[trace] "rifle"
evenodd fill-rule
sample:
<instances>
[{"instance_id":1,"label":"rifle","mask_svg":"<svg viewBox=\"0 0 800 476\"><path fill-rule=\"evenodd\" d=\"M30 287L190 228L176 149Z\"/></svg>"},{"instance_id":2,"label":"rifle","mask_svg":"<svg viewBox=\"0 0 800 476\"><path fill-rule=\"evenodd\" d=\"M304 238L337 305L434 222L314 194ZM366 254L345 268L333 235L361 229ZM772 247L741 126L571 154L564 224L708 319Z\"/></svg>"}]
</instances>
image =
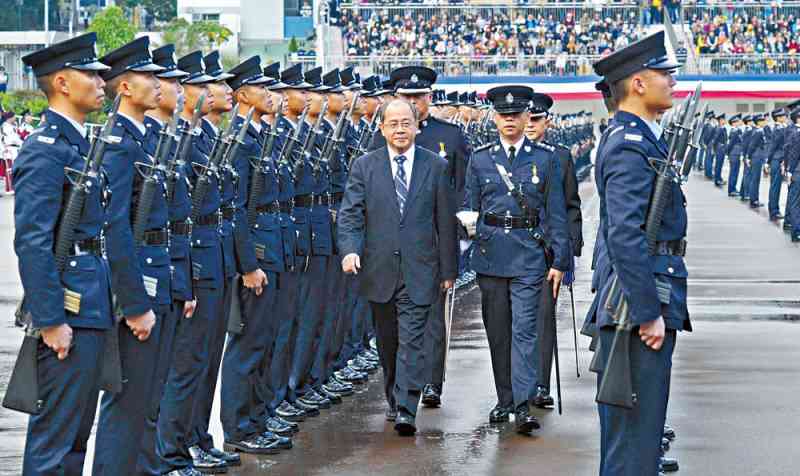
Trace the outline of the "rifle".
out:
<instances>
[{"instance_id":1,"label":"rifle","mask_svg":"<svg viewBox=\"0 0 800 476\"><path fill-rule=\"evenodd\" d=\"M681 183L687 183L690 173L700 149L700 143L702 135L703 125L703 119L708 109L709 105L706 103L699 118L695 122L689 144L690 152L688 150L681 166L681 171L680 175Z\"/></svg>"},{"instance_id":2,"label":"rifle","mask_svg":"<svg viewBox=\"0 0 800 476\"><path fill-rule=\"evenodd\" d=\"M340 113L333 131L331 135L327 136L321 150L321 160L329 164L332 170L337 171L340 169L340 164L336 159L341 143L344 142L343 136L346 130L344 126L345 126L347 120L348 112L343 110ZM315 169L315 174L318 173Z\"/></svg>"},{"instance_id":3,"label":"rifle","mask_svg":"<svg viewBox=\"0 0 800 476\"><path fill-rule=\"evenodd\" d=\"M264 185L263 170L263 162L269 157L271 157L275 145L275 141L278 135L277 126L283 118L283 99L281 99L273 126L262 146L260 157L251 159L252 174L248 198L247 218L250 226L254 226L257 219L257 203L258 199L263 192Z\"/></svg>"},{"instance_id":4,"label":"rifle","mask_svg":"<svg viewBox=\"0 0 800 476\"><path fill-rule=\"evenodd\" d=\"M383 108L380 108L373 116L368 128L364 130L359 138L356 148L352 150L348 159L348 168L352 163L352 161L366 153L368 145L367 141L372 139L374 136L378 126L382 119L383 113Z\"/></svg>"},{"instance_id":5,"label":"rifle","mask_svg":"<svg viewBox=\"0 0 800 476\"><path fill-rule=\"evenodd\" d=\"M290 173L293 179L296 180L297 176L295 169L295 160L293 156L295 146L300 142L301 129L307 117L309 107L306 105L298 121L297 126L292 136L287 138L286 142L284 142L279 158L279 166L290 166Z\"/></svg>"},{"instance_id":6,"label":"rifle","mask_svg":"<svg viewBox=\"0 0 800 476\"><path fill-rule=\"evenodd\" d=\"M207 96L204 92L198 99L193 114L191 122L184 128L180 130L180 140L177 149L176 159L170 163L170 167L167 176L169 180L167 182L167 195L170 199L173 195L175 182L174 169L175 165L181 165L185 164L190 150L191 139L199 124L202 114L202 109Z\"/></svg>"},{"instance_id":7,"label":"rifle","mask_svg":"<svg viewBox=\"0 0 800 476\"><path fill-rule=\"evenodd\" d=\"M577 331L576 320L575 305L573 283L570 283L568 287L570 295L572 315L573 325L574 346L575 352L576 372L577 378L580 378L579 363L578 353L577 344L578 346L577 337Z\"/></svg>"},{"instance_id":8,"label":"rifle","mask_svg":"<svg viewBox=\"0 0 800 476\"><path fill-rule=\"evenodd\" d=\"M322 107L313 126L309 131L305 139L303 150L303 155L311 161L311 152L314 148L317 142L316 139L320 132L322 121L327 111L328 104L327 97L323 103ZM321 168L321 153L317 155L317 159L313 162L312 173L315 179L318 178Z\"/></svg>"},{"instance_id":9,"label":"rifle","mask_svg":"<svg viewBox=\"0 0 800 476\"><path fill-rule=\"evenodd\" d=\"M171 146L171 142L167 137L172 135L163 130L157 148L156 153L151 163L137 162L135 165L137 171L143 178L143 182L134 216L133 225L133 236L136 243L142 243L144 239L148 219L160 182L157 174L157 170L166 171L167 158L170 152ZM180 113L180 109L176 108L170 126L176 129L177 125L177 117ZM178 101L182 104L182 96ZM173 135L175 131L173 128Z\"/></svg>"},{"instance_id":10,"label":"rifle","mask_svg":"<svg viewBox=\"0 0 800 476\"><path fill-rule=\"evenodd\" d=\"M631 409L634 404L630 363L630 345L633 327L629 317L629 304L623 293L618 275L615 275L605 305L616 324L616 328L608 359L606 363L601 384L596 397L596 402ZM645 230L649 255L655 255L657 243L656 239L660 229L664 211L671 199L670 195L672 183L678 180L680 171L676 170L679 151L685 152L689 138L690 126L699 104L702 84L698 84L694 94L686 98L686 107L680 108L680 113L673 116L673 131L666 160L652 163L657 172L645 226Z\"/></svg>"},{"instance_id":11,"label":"rifle","mask_svg":"<svg viewBox=\"0 0 800 476\"><path fill-rule=\"evenodd\" d=\"M122 96L118 96L115 101L100 134L92 137L90 149L81 171L65 167L65 174L72 186L58 225L55 238L54 255L57 271L63 272L68 257L75 244L75 229L80 220L87 197L91 191L88 179L98 177L106 146L110 142L109 138L116 123L116 119ZM39 414L44 403L39 397L37 348L41 335L39 330L33 326L32 315L24 309L24 295L15 313L15 325L25 327L25 335L1 405L6 408L34 415ZM71 298L70 292L65 289L65 306Z\"/></svg>"},{"instance_id":12,"label":"rifle","mask_svg":"<svg viewBox=\"0 0 800 476\"><path fill-rule=\"evenodd\" d=\"M167 202L171 203L174 192L176 160L170 160L172 149L177 139L177 127L180 116L185 100L183 95L179 95L177 104L172 117L167 127L161 129L158 143L154 155L155 161L159 169L164 173L167 186Z\"/></svg>"},{"instance_id":13,"label":"rifle","mask_svg":"<svg viewBox=\"0 0 800 476\"><path fill-rule=\"evenodd\" d=\"M193 222L199 218L202 205L211 186L212 177L216 176L220 165L225 157L235 153L238 149L238 145L243 139L248 127L254 113L254 108L251 107L249 112L238 133L234 139L233 127L239 110L239 105L237 105L232 114L228 127L224 133L217 138L209 158L207 165L199 166L198 172L198 176L192 196L192 206L191 217Z\"/></svg>"}]
</instances>

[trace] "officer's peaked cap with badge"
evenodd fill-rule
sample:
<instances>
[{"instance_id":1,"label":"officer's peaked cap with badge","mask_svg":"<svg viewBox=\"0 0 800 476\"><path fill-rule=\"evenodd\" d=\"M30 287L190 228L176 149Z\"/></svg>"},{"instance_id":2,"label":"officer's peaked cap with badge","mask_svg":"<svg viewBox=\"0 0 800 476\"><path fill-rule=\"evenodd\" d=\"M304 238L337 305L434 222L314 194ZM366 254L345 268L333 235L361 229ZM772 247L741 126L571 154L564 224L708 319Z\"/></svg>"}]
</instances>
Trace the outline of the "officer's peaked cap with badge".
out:
<instances>
[{"instance_id":1,"label":"officer's peaked cap with badge","mask_svg":"<svg viewBox=\"0 0 800 476\"><path fill-rule=\"evenodd\" d=\"M233 75L225 72L221 60L220 53L218 50L214 50L204 57L203 59L205 67L205 73L210 76L214 77L216 81L220 81L230 79Z\"/></svg>"},{"instance_id":2,"label":"officer's peaked cap with badge","mask_svg":"<svg viewBox=\"0 0 800 476\"><path fill-rule=\"evenodd\" d=\"M775 110L772 112L772 116L775 120L776 119L780 117L784 117L787 116L787 112L785 108L780 108Z\"/></svg>"},{"instance_id":3,"label":"officer's peaked cap with badge","mask_svg":"<svg viewBox=\"0 0 800 476\"><path fill-rule=\"evenodd\" d=\"M154 63L152 55L149 48L150 40L148 36L142 36L112 51L99 60L111 68L100 73L105 82L111 80L127 72L152 73L160 73L166 69Z\"/></svg>"},{"instance_id":4,"label":"officer's peaked cap with badge","mask_svg":"<svg viewBox=\"0 0 800 476\"><path fill-rule=\"evenodd\" d=\"M244 86L252 85L255 86L262 86L273 81L272 79L264 76L263 71L260 64L260 60L259 56L252 56L229 71L232 76L226 80L228 84L234 91Z\"/></svg>"},{"instance_id":5,"label":"officer's peaked cap with badge","mask_svg":"<svg viewBox=\"0 0 800 476\"><path fill-rule=\"evenodd\" d=\"M734 123L732 122L737 122L741 121L742 117L742 115L740 114L736 114L730 117L729 122Z\"/></svg>"},{"instance_id":6,"label":"officer's peaked cap with badge","mask_svg":"<svg viewBox=\"0 0 800 476\"><path fill-rule=\"evenodd\" d=\"M679 68L681 64L669 58L665 44L665 34L662 30L611 54L593 64L594 71L598 75L604 77L606 82L612 84L637 72L645 69L669 71Z\"/></svg>"},{"instance_id":7,"label":"officer's peaked cap with badge","mask_svg":"<svg viewBox=\"0 0 800 476\"><path fill-rule=\"evenodd\" d=\"M743 122L752 122L752 115L746 115L742 117Z\"/></svg>"},{"instance_id":8,"label":"officer's peaked cap with badge","mask_svg":"<svg viewBox=\"0 0 800 476\"><path fill-rule=\"evenodd\" d=\"M100 71L110 70L109 66L98 60L96 48L96 33L91 32L50 46L22 57L23 63L32 68L33 72L36 77L44 76L66 68L84 71Z\"/></svg>"},{"instance_id":9,"label":"officer's peaked cap with badge","mask_svg":"<svg viewBox=\"0 0 800 476\"><path fill-rule=\"evenodd\" d=\"M468 97L470 106L477 107L479 104L478 99L477 92L474 91L469 93Z\"/></svg>"},{"instance_id":10,"label":"officer's peaked cap with badge","mask_svg":"<svg viewBox=\"0 0 800 476\"><path fill-rule=\"evenodd\" d=\"M469 106L470 104L469 97L469 93L468 92L464 92L464 93L459 94L458 102L460 106Z\"/></svg>"},{"instance_id":11,"label":"officer's peaked cap with badge","mask_svg":"<svg viewBox=\"0 0 800 476\"><path fill-rule=\"evenodd\" d=\"M381 89L381 84L380 77L376 75L372 75L363 80L362 86L363 88L362 97L374 97L375 93Z\"/></svg>"},{"instance_id":12,"label":"officer's peaked cap with badge","mask_svg":"<svg viewBox=\"0 0 800 476\"><path fill-rule=\"evenodd\" d=\"M552 98L549 95L541 93L536 93L534 92L531 100L530 107L531 114L535 117L540 117L547 116L550 108L551 108L554 102Z\"/></svg>"},{"instance_id":13,"label":"officer's peaked cap with badge","mask_svg":"<svg viewBox=\"0 0 800 476\"><path fill-rule=\"evenodd\" d=\"M315 67L308 70L304 73L304 81L312 86L308 91L315 92L324 92L325 89L322 83L322 68L321 66Z\"/></svg>"},{"instance_id":14,"label":"officer's peaked cap with badge","mask_svg":"<svg viewBox=\"0 0 800 476\"><path fill-rule=\"evenodd\" d=\"M717 121L718 120L721 120L726 118L726 114L725 113L721 113L716 116Z\"/></svg>"},{"instance_id":15,"label":"officer's peaked cap with badge","mask_svg":"<svg viewBox=\"0 0 800 476\"><path fill-rule=\"evenodd\" d=\"M362 86L358 81L353 65L345 68L340 71L341 84L343 89L352 90L359 90Z\"/></svg>"},{"instance_id":16,"label":"officer's peaked cap with badge","mask_svg":"<svg viewBox=\"0 0 800 476\"><path fill-rule=\"evenodd\" d=\"M437 74L433 69L422 66L404 66L391 71L390 76L391 80L394 84L396 94L425 94L431 92L432 85L436 82Z\"/></svg>"},{"instance_id":17,"label":"officer's peaked cap with badge","mask_svg":"<svg viewBox=\"0 0 800 476\"><path fill-rule=\"evenodd\" d=\"M202 51L194 51L178 59L178 68L189 73L189 75L181 80L182 84L195 85L199 85L216 81L214 77L210 76L205 73L205 67Z\"/></svg>"},{"instance_id":18,"label":"officer's peaked cap with badge","mask_svg":"<svg viewBox=\"0 0 800 476\"><path fill-rule=\"evenodd\" d=\"M324 92L332 94L337 93L342 93L343 91L341 85L340 70L337 68L335 68L325 74L322 78L322 83L324 88Z\"/></svg>"},{"instance_id":19,"label":"officer's peaked cap with badge","mask_svg":"<svg viewBox=\"0 0 800 476\"><path fill-rule=\"evenodd\" d=\"M487 91L487 97L491 102L496 112L500 114L516 114L524 112L528 110L534 95L534 90L528 86L516 85L510 85L508 86L501 86L492 88Z\"/></svg>"},{"instance_id":20,"label":"officer's peaked cap with badge","mask_svg":"<svg viewBox=\"0 0 800 476\"><path fill-rule=\"evenodd\" d=\"M295 64L281 71L280 76L280 81L282 85L277 85L270 88L273 90L278 90L293 89L304 90L308 89L312 86L305 82L303 77L302 66L299 64Z\"/></svg>"},{"instance_id":21,"label":"officer's peaked cap with badge","mask_svg":"<svg viewBox=\"0 0 800 476\"><path fill-rule=\"evenodd\" d=\"M715 112L713 111L707 111L705 115L706 120L707 119L715 117Z\"/></svg>"},{"instance_id":22,"label":"officer's peaked cap with badge","mask_svg":"<svg viewBox=\"0 0 800 476\"><path fill-rule=\"evenodd\" d=\"M448 93L446 97L447 100L449 105L454 106L458 106L459 96L459 95L458 91L453 91L449 93Z\"/></svg>"},{"instance_id":23,"label":"officer's peaked cap with badge","mask_svg":"<svg viewBox=\"0 0 800 476\"><path fill-rule=\"evenodd\" d=\"M172 44L168 44L152 51L153 62L165 69L164 71L155 75L160 78L169 79L186 77L190 74L178 68L177 64L177 60L175 56L175 46Z\"/></svg>"},{"instance_id":24,"label":"officer's peaked cap with badge","mask_svg":"<svg viewBox=\"0 0 800 476\"><path fill-rule=\"evenodd\" d=\"M286 86L280 80L280 62L275 62L263 68L263 72L264 76L269 78L273 81L265 85L271 90L276 90Z\"/></svg>"}]
</instances>

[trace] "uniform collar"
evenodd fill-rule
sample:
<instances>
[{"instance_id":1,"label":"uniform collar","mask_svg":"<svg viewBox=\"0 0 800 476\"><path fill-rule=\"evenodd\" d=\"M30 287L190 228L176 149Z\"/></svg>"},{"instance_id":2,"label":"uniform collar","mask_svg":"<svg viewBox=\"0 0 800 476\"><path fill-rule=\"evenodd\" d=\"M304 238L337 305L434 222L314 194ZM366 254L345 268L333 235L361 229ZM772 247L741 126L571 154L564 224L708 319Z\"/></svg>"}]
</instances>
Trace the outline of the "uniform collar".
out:
<instances>
[{"instance_id":1,"label":"uniform collar","mask_svg":"<svg viewBox=\"0 0 800 476\"><path fill-rule=\"evenodd\" d=\"M159 128L163 128L164 126L164 122L154 116L146 115L144 121L145 127L147 126L148 122L151 122L158 126Z\"/></svg>"},{"instance_id":2,"label":"uniform collar","mask_svg":"<svg viewBox=\"0 0 800 476\"><path fill-rule=\"evenodd\" d=\"M209 132L214 136L218 135L219 131L218 127L213 124L210 120L205 117L202 118L203 122L203 126L209 129L208 133Z\"/></svg>"},{"instance_id":3,"label":"uniform collar","mask_svg":"<svg viewBox=\"0 0 800 476\"><path fill-rule=\"evenodd\" d=\"M79 135L85 139L87 135L87 131L86 127L73 119L58 111L54 109L50 108L47 110L51 113L64 120L73 126L75 130Z\"/></svg>"},{"instance_id":4,"label":"uniform collar","mask_svg":"<svg viewBox=\"0 0 800 476\"><path fill-rule=\"evenodd\" d=\"M139 136L137 139L141 139L146 133L145 125L125 114L121 112L117 112L120 119L123 119L123 125L126 121L129 123L127 128L132 132L138 132Z\"/></svg>"},{"instance_id":5,"label":"uniform collar","mask_svg":"<svg viewBox=\"0 0 800 476\"><path fill-rule=\"evenodd\" d=\"M526 138L525 138L524 133L521 138L516 142L512 144L505 141L501 138L500 143L507 157L510 157L509 150L510 146L514 146L515 150L515 154L519 154L524 144Z\"/></svg>"},{"instance_id":6,"label":"uniform collar","mask_svg":"<svg viewBox=\"0 0 800 476\"><path fill-rule=\"evenodd\" d=\"M249 126L253 128L257 135L261 133L262 127L260 123L260 122L255 121L251 120ZM245 121L246 117L240 116L239 117L241 118L241 122Z\"/></svg>"}]
</instances>

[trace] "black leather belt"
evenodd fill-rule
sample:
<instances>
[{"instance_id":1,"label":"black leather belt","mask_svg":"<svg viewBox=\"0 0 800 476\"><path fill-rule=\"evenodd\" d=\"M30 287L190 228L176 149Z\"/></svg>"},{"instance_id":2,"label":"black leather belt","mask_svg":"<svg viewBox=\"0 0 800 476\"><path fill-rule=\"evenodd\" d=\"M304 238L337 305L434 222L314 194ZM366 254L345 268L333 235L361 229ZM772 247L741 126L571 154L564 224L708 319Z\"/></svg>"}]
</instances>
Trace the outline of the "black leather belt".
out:
<instances>
[{"instance_id":1,"label":"black leather belt","mask_svg":"<svg viewBox=\"0 0 800 476\"><path fill-rule=\"evenodd\" d=\"M199 226L218 226L221 221L221 217L219 213L216 212L209 214L198 217L194 222L194 225Z\"/></svg>"},{"instance_id":2,"label":"black leather belt","mask_svg":"<svg viewBox=\"0 0 800 476\"><path fill-rule=\"evenodd\" d=\"M262 205L256 207L256 212L260 214L269 214L276 213L280 212L280 204L276 202L272 202L268 204Z\"/></svg>"},{"instance_id":3,"label":"black leather belt","mask_svg":"<svg viewBox=\"0 0 800 476\"><path fill-rule=\"evenodd\" d=\"M144 233L143 244L153 246L167 245L169 235L167 229L157 229L153 230L149 230Z\"/></svg>"},{"instance_id":4,"label":"black leather belt","mask_svg":"<svg viewBox=\"0 0 800 476\"><path fill-rule=\"evenodd\" d=\"M292 201L287 201L283 202L279 202L279 206L281 214L282 213L291 214L294 206Z\"/></svg>"},{"instance_id":5,"label":"black leather belt","mask_svg":"<svg viewBox=\"0 0 800 476\"><path fill-rule=\"evenodd\" d=\"M334 204L340 203L343 200L344 192L333 192L335 193L331 194L333 203Z\"/></svg>"},{"instance_id":6,"label":"black leather belt","mask_svg":"<svg viewBox=\"0 0 800 476\"><path fill-rule=\"evenodd\" d=\"M658 256L663 255L684 257L686 253L687 241L683 239L679 240L665 241L656 242L656 246L655 255Z\"/></svg>"},{"instance_id":7,"label":"black leather belt","mask_svg":"<svg viewBox=\"0 0 800 476\"><path fill-rule=\"evenodd\" d=\"M99 237L92 237L76 242L70 251L68 256L75 256L88 254L102 256L103 250L103 240Z\"/></svg>"},{"instance_id":8,"label":"black leather belt","mask_svg":"<svg viewBox=\"0 0 800 476\"><path fill-rule=\"evenodd\" d=\"M314 200L314 194L306 194L304 195L296 196L294 199L294 206L302 208L309 208L313 206Z\"/></svg>"},{"instance_id":9,"label":"black leather belt","mask_svg":"<svg viewBox=\"0 0 800 476\"><path fill-rule=\"evenodd\" d=\"M228 220L233 220L235 215L235 207L231 206L226 206L228 207L223 207L221 210L223 219Z\"/></svg>"},{"instance_id":10,"label":"black leather belt","mask_svg":"<svg viewBox=\"0 0 800 476\"><path fill-rule=\"evenodd\" d=\"M484 215L484 223L489 226L510 229L526 229L535 228L538 226L539 222L538 218L531 218L518 216L504 215L499 215L489 212Z\"/></svg>"},{"instance_id":11,"label":"black leather belt","mask_svg":"<svg viewBox=\"0 0 800 476\"><path fill-rule=\"evenodd\" d=\"M169 227L170 233L174 236L185 236L191 234L191 224L185 220L180 222L171 222Z\"/></svg>"}]
</instances>

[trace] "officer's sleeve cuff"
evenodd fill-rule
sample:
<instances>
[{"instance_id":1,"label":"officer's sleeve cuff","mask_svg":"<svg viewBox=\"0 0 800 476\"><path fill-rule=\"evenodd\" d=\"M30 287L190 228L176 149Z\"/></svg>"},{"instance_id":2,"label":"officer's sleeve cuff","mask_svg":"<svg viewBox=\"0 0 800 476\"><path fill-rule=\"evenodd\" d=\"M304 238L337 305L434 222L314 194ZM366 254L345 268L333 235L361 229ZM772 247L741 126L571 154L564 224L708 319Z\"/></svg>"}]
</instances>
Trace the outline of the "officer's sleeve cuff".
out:
<instances>
[{"instance_id":1,"label":"officer's sleeve cuff","mask_svg":"<svg viewBox=\"0 0 800 476\"><path fill-rule=\"evenodd\" d=\"M122 306L123 318L128 318L138 316L153 310L151 305L149 304L137 304Z\"/></svg>"}]
</instances>

